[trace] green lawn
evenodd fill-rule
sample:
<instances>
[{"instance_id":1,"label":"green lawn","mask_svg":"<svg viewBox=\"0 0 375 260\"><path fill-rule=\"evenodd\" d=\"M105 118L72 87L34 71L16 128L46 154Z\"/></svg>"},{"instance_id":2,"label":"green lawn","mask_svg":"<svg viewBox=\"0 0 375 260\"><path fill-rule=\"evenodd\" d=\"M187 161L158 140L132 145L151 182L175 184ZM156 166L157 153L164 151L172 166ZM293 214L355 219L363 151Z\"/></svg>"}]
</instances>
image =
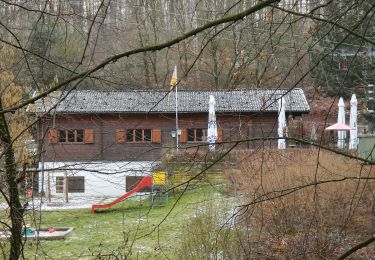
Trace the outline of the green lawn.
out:
<instances>
[{"instance_id":1,"label":"green lawn","mask_svg":"<svg viewBox=\"0 0 375 260\"><path fill-rule=\"evenodd\" d=\"M36 250L39 258L60 259L91 259L99 253L108 255L115 254L123 255L131 251L132 257L144 259L151 258L166 258L164 254L173 259L173 253L179 244L182 224L186 223L195 212L206 205L207 201L223 197L218 191L219 187L205 186L185 193L165 221L162 221L175 204L178 195L170 196L168 205L164 207L150 208L149 200L140 201L132 200L127 200L112 208L98 212L92 217L89 209L69 210L54 212L41 212L41 227L58 226L72 226L76 229L64 240L48 241L41 241L37 248L36 242L27 242L25 249L26 258L34 257ZM26 220L32 223L32 217L40 218L37 214L33 217L30 213Z\"/></svg>"}]
</instances>

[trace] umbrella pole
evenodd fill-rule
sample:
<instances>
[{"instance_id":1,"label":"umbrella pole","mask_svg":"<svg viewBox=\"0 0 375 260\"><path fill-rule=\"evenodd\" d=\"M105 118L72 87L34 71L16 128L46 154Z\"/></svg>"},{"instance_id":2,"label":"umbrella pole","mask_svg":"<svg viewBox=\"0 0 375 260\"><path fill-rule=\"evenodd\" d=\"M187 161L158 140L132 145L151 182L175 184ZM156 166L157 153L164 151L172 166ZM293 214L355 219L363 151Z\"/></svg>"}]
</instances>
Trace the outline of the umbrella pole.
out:
<instances>
[{"instance_id":1,"label":"umbrella pole","mask_svg":"<svg viewBox=\"0 0 375 260\"><path fill-rule=\"evenodd\" d=\"M178 101L177 88L177 84L175 87L176 92L175 90L175 97L176 105L175 103L176 117L176 150L178 153L179 146L178 148L179 144L179 137L178 120Z\"/></svg>"}]
</instances>

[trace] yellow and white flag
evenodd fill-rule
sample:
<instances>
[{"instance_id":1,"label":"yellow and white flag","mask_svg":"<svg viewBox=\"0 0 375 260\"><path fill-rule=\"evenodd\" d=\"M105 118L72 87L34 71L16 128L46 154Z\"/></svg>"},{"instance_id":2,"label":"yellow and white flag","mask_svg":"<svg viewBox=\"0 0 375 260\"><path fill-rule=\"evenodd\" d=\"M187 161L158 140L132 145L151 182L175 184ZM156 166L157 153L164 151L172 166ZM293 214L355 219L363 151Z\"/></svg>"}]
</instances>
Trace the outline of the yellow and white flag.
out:
<instances>
[{"instance_id":1,"label":"yellow and white flag","mask_svg":"<svg viewBox=\"0 0 375 260\"><path fill-rule=\"evenodd\" d=\"M173 72L170 84L170 92L174 91L173 90L173 89L177 83L177 66L175 66Z\"/></svg>"}]
</instances>

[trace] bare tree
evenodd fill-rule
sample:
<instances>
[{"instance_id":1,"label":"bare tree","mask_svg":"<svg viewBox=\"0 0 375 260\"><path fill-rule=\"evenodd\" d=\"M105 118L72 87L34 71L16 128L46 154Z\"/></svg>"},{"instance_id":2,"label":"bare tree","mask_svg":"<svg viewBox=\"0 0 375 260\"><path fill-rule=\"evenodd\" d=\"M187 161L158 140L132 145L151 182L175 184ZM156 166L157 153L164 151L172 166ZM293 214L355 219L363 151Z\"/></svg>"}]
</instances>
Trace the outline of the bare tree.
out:
<instances>
[{"instance_id":1,"label":"bare tree","mask_svg":"<svg viewBox=\"0 0 375 260\"><path fill-rule=\"evenodd\" d=\"M183 73L179 81L188 88L193 84L212 89L246 87L259 88L269 86L292 89L303 84L310 90L313 84L310 73L319 69L325 61L339 49L348 44L347 39L358 41L357 54L365 44L374 45L374 39L365 33L373 26L374 5L369 1L348 1L348 5L341 4L337 6L331 1L284 1L276 0L254 1L193 1L127 1L53 1L25 2L1 0L0 42L15 53L15 62L11 67L1 66L2 71L10 71L14 76L14 82L24 86L22 99L4 105L4 90L0 104L0 136L2 152L3 174L7 186L1 192L9 208L9 219L2 224L11 230L9 259L18 259L22 254L22 233L24 209L21 204L17 184L21 160L15 157L15 143L37 122L29 123L17 136L10 133L10 123L15 114L36 102L59 90L71 91L78 88L97 88L118 89L131 82L132 87L165 87L173 63L179 63ZM310 233L316 236L316 248L323 249L320 219L324 210L320 196L319 187L328 183L332 185L350 180L359 181L350 200L346 220L349 224L362 198L373 200L365 190L373 187L367 183L373 179L372 174L362 175L363 169L340 178L319 178L321 171L328 173L322 161L321 150L333 152L341 156L365 162L372 162L325 146L322 141L318 143L302 139L293 140L320 148L314 156L315 171L307 183L289 183L287 187L271 186L263 182L263 174L267 165L265 143L276 139L263 134L253 139L228 140L229 149L219 157L211 161L195 176L182 185L187 186L211 167L230 155L233 149L243 144L256 143L254 154L260 155L258 168L260 172L258 185L250 187L252 191L251 200L243 203L231 218L243 218L247 226L269 224L262 221L266 213L271 215L277 211L266 212L262 206L272 204L276 199L291 206L289 200L282 201L284 197L293 196L306 189L312 206L306 209L314 216L304 223L303 254L306 258L311 247ZM343 19L355 8L360 9L361 5L367 6L356 14L356 24ZM343 258L374 241L370 239L343 253ZM250 257L249 248L243 245L240 257ZM341 38L334 40L328 38L333 30L338 30ZM326 112L324 121L332 114L333 99L330 107ZM320 47L328 41L329 45L322 53ZM266 244L262 239L262 228L256 238ZM246 170L250 175L255 170L248 165ZM250 249L255 243L252 237L248 240ZM320 54L319 59L309 59L316 53ZM348 82L347 73L341 81ZM338 9L330 16L331 9ZM330 84L328 76L325 83Z\"/></svg>"}]
</instances>

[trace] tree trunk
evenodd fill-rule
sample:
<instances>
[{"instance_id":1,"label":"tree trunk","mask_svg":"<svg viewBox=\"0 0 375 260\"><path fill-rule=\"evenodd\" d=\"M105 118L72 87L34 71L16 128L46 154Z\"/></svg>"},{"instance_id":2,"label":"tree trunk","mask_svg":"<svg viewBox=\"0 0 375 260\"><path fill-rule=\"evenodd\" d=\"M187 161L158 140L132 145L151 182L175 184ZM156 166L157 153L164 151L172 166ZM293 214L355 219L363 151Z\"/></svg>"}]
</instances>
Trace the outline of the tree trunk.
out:
<instances>
[{"instance_id":1,"label":"tree trunk","mask_svg":"<svg viewBox=\"0 0 375 260\"><path fill-rule=\"evenodd\" d=\"M11 248L9 255L9 260L18 259L21 253L22 247L22 232L23 214L24 210L20 203L17 183L16 181L17 171L11 137L9 131L8 125L4 114L0 114L0 135L1 145L5 152L5 178L8 188L11 225L11 236L10 240ZM2 105L1 98L0 101L0 110L3 110Z\"/></svg>"}]
</instances>

